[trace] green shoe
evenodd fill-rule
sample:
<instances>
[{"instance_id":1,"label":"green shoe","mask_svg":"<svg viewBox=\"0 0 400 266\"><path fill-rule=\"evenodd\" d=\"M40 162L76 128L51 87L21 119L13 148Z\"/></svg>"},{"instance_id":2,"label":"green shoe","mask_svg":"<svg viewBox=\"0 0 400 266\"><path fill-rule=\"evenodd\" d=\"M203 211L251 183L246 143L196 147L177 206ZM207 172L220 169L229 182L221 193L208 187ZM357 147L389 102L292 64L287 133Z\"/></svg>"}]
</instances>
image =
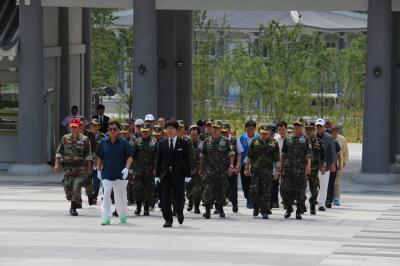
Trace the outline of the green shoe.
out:
<instances>
[{"instance_id":1,"label":"green shoe","mask_svg":"<svg viewBox=\"0 0 400 266\"><path fill-rule=\"evenodd\" d=\"M123 223L127 223L127 217L120 217L120 222Z\"/></svg>"},{"instance_id":2,"label":"green shoe","mask_svg":"<svg viewBox=\"0 0 400 266\"><path fill-rule=\"evenodd\" d=\"M101 223L101 225L110 225L110 220L103 220Z\"/></svg>"}]
</instances>

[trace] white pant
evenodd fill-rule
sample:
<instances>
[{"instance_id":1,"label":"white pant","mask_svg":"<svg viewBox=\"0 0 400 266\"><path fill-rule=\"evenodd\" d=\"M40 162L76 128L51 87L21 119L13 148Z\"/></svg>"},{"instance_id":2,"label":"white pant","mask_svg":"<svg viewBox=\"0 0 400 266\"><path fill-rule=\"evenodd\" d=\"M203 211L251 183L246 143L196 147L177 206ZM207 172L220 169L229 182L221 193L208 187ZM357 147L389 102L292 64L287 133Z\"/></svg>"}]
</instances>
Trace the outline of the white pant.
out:
<instances>
[{"instance_id":1,"label":"white pant","mask_svg":"<svg viewBox=\"0 0 400 266\"><path fill-rule=\"evenodd\" d=\"M324 175L321 174L321 172L319 172L319 177L320 187L318 199L318 205L321 207L325 207L326 200L327 196L327 193L329 182L330 171L326 171Z\"/></svg>"},{"instance_id":2,"label":"white pant","mask_svg":"<svg viewBox=\"0 0 400 266\"><path fill-rule=\"evenodd\" d=\"M119 217L127 217L127 186L128 180L117 180L113 181L107 180L102 180L104 191L103 199L101 207L101 213L102 219L106 220L110 220L112 216L111 201L111 192L113 188L116 209Z\"/></svg>"}]
</instances>

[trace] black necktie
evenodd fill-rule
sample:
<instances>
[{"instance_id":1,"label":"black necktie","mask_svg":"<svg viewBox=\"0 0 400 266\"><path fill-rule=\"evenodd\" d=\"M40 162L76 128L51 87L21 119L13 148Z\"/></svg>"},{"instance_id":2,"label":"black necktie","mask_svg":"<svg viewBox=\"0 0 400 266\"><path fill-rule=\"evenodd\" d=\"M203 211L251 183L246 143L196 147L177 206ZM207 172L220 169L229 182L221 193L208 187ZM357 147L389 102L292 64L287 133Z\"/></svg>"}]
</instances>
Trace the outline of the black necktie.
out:
<instances>
[{"instance_id":1,"label":"black necktie","mask_svg":"<svg viewBox=\"0 0 400 266\"><path fill-rule=\"evenodd\" d=\"M174 149L173 144L173 139L170 139L170 144L169 148L171 153L172 153Z\"/></svg>"}]
</instances>

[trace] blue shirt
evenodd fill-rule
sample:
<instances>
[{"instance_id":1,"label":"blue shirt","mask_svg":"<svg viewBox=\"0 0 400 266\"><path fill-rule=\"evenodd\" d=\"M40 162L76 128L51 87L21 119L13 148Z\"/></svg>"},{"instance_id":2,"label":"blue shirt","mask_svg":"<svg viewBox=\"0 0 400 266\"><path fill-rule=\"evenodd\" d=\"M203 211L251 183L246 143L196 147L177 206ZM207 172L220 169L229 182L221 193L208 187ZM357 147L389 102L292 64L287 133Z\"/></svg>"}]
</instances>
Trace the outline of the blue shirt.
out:
<instances>
[{"instance_id":1,"label":"blue shirt","mask_svg":"<svg viewBox=\"0 0 400 266\"><path fill-rule=\"evenodd\" d=\"M241 165L243 166L245 165L244 161L247 156L251 142L251 140L247 133L243 133L239 138L240 143L241 143L243 148L243 152L241 154ZM260 135L257 133L255 133L252 139L256 139L260 138Z\"/></svg>"},{"instance_id":2,"label":"blue shirt","mask_svg":"<svg viewBox=\"0 0 400 266\"><path fill-rule=\"evenodd\" d=\"M125 168L127 159L132 156L132 151L128 141L123 138L119 136L113 144L108 136L102 140L98 149L96 156L103 160L102 179L111 180L113 181L118 179L122 179L122 170Z\"/></svg>"}]
</instances>

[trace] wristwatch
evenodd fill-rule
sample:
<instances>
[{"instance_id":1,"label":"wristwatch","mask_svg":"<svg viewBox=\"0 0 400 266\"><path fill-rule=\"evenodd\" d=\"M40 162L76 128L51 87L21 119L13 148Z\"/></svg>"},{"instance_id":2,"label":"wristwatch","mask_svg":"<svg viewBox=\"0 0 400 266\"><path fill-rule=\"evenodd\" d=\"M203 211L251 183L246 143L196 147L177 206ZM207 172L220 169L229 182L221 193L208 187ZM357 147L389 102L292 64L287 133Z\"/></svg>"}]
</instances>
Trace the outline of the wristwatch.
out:
<instances>
[{"instance_id":1,"label":"wristwatch","mask_svg":"<svg viewBox=\"0 0 400 266\"><path fill-rule=\"evenodd\" d=\"M234 164L233 166L232 164L228 167L233 168L234 168Z\"/></svg>"}]
</instances>

